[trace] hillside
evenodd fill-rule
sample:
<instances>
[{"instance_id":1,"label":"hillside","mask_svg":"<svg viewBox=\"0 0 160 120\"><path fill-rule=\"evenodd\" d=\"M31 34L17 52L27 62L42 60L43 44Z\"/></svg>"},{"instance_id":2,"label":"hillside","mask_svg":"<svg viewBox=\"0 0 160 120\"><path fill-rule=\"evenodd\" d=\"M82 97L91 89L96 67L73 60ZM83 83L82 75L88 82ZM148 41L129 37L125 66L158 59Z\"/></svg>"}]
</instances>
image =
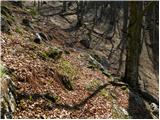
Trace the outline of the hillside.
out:
<instances>
[{"instance_id":1,"label":"hillside","mask_svg":"<svg viewBox=\"0 0 160 120\"><path fill-rule=\"evenodd\" d=\"M56 15L52 17L48 17L40 15L31 7L29 7L27 1L22 8L9 2L2 2L1 5L2 13L1 20L3 17L4 27L1 32L1 64L6 70L2 75L3 68L1 68L1 78L7 74L9 75L14 84L15 88L14 92L15 96L15 110L10 112L8 116L4 113L6 118L25 119L29 118L32 119L38 118L43 119L48 119L59 118L63 119L68 118L86 118L90 119L97 118L102 119L119 118L123 119L128 118L148 118L159 117L153 114L150 105L153 102L148 102L144 97L132 90L129 85L121 81L123 76L125 55L124 56L121 71L117 73L119 57L121 51L115 47L120 41L117 32L113 38L115 42L113 43L102 41L93 41L91 48L87 49L87 43L83 43L82 39L86 38L87 30L89 26L85 25L77 29L70 30L69 27L73 25L76 20L74 15L68 16L69 23L61 15ZM156 100L159 98L158 93L158 77L156 78L155 70L151 62L148 57L147 51L144 46L142 54L142 58L140 61L142 74L140 83L141 89L148 91ZM46 4L40 12L49 13L44 10L50 5ZM112 44L114 44L113 53L109 59L110 54L109 50L112 49ZM95 31L101 33L101 29L97 27ZM101 36L93 32L93 36ZM8 26L6 22L6 18L9 22ZM54 5L58 6L58 2ZM144 79L146 80L144 84Z\"/></svg>"}]
</instances>

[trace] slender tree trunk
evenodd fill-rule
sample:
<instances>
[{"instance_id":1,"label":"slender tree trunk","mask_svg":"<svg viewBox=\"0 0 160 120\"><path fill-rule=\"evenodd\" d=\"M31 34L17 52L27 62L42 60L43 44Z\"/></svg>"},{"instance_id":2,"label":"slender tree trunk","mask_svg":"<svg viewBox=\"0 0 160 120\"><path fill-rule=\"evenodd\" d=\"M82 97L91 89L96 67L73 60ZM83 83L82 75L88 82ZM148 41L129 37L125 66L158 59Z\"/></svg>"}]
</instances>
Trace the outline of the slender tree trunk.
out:
<instances>
[{"instance_id":1,"label":"slender tree trunk","mask_svg":"<svg viewBox=\"0 0 160 120\"><path fill-rule=\"evenodd\" d=\"M67 1L63 1L63 5L62 12L66 12L67 8Z\"/></svg>"},{"instance_id":2,"label":"slender tree trunk","mask_svg":"<svg viewBox=\"0 0 160 120\"><path fill-rule=\"evenodd\" d=\"M77 25L78 27L82 26L83 20L83 10L84 12L83 8L84 10L83 5L83 1L79 1L78 3L77 1Z\"/></svg>"}]
</instances>

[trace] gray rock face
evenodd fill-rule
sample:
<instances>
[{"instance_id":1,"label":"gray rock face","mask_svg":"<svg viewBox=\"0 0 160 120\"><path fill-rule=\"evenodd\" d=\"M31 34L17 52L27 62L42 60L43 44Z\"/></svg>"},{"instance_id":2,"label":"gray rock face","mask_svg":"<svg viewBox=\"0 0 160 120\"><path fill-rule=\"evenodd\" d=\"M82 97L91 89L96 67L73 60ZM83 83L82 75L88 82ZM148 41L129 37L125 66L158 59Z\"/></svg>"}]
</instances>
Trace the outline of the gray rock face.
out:
<instances>
[{"instance_id":1,"label":"gray rock face","mask_svg":"<svg viewBox=\"0 0 160 120\"><path fill-rule=\"evenodd\" d=\"M14 85L11 79L8 75L4 74L6 75L4 75L0 78L1 86L0 84L1 88L0 100L1 108L1 112L0 110L1 114L1 118L4 119L10 119L12 118L12 114L15 110L16 106L15 91Z\"/></svg>"},{"instance_id":2,"label":"gray rock face","mask_svg":"<svg viewBox=\"0 0 160 120\"><path fill-rule=\"evenodd\" d=\"M111 66L110 65L110 64L108 60L103 53L102 53L98 51L92 51L91 50L90 55L95 59L106 69Z\"/></svg>"},{"instance_id":3,"label":"gray rock face","mask_svg":"<svg viewBox=\"0 0 160 120\"><path fill-rule=\"evenodd\" d=\"M89 49L90 48L91 40L89 34L85 35L82 37L82 41L81 39L80 42L85 48Z\"/></svg>"}]
</instances>

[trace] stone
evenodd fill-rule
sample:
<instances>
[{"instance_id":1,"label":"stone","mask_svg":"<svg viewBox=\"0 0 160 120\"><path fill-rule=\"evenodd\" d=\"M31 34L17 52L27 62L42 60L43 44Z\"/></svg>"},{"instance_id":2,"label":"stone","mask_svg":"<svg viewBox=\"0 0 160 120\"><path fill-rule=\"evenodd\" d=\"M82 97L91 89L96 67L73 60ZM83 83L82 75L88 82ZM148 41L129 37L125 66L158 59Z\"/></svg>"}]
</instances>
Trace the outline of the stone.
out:
<instances>
[{"instance_id":1,"label":"stone","mask_svg":"<svg viewBox=\"0 0 160 120\"><path fill-rule=\"evenodd\" d=\"M91 56L95 59L106 69L110 67L110 64L108 60L104 54L102 52L93 50L89 52Z\"/></svg>"},{"instance_id":2,"label":"stone","mask_svg":"<svg viewBox=\"0 0 160 120\"><path fill-rule=\"evenodd\" d=\"M90 40L86 39L82 39L80 42L85 48L89 49L90 47Z\"/></svg>"},{"instance_id":3,"label":"stone","mask_svg":"<svg viewBox=\"0 0 160 120\"><path fill-rule=\"evenodd\" d=\"M16 99L15 86L11 78L7 75L3 75L0 80L1 84L1 92L0 96L1 110L1 118L4 119L12 119L12 113L15 111L16 107Z\"/></svg>"},{"instance_id":4,"label":"stone","mask_svg":"<svg viewBox=\"0 0 160 120\"><path fill-rule=\"evenodd\" d=\"M32 25L30 20L28 18L24 18L23 20L22 18L22 24L26 26L32 28L30 29L34 29Z\"/></svg>"},{"instance_id":5,"label":"stone","mask_svg":"<svg viewBox=\"0 0 160 120\"><path fill-rule=\"evenodd\" d=\"M48 56L49 57L56 60L60 58L61 58L62 53L63 53L61 49L55 47L53 48L52 48L46 53Z\"/></svg>"},{"instance_id":6,"label":"stone","mask_svg":"<svg viewBox=\"0 0 160 120\"><path fill-rule=\"evenodd\" d=\"M73 88L71 81L68 76L60 74L58 74L59 79L65 88L70 91L74 89Z\"/></svg>"},{"instance_id":7,"label":"stone","mask_svg":"<svg viewBox=\"0 0 160 120\"><path fill-rule=\"evenodd\" d=\"M36 33L36 35L34 41L35 43L40 44L42 40L42 38L39 33Z\"/></svg>"},{"instance_id":8,"label":"stone","mask_svg":"<svg viewBox=\"0 0 160 120\"><path fill-rule=\"evenodd\" d=\"M158 114L159 112L158 104L157 106L155 103L151 103L150 106L151 111L155 114Z\"/></svg>"},{"instance_id":9,"label":"stone","mask_svg":"<svg viewBox=\"0 0 160 120\"><path fill-rule=\"evenodd\" d=\"M40 44L41 44L41 38L40 40L37 36L34 40L35 43Z\"/></svg>"}]
</instances>

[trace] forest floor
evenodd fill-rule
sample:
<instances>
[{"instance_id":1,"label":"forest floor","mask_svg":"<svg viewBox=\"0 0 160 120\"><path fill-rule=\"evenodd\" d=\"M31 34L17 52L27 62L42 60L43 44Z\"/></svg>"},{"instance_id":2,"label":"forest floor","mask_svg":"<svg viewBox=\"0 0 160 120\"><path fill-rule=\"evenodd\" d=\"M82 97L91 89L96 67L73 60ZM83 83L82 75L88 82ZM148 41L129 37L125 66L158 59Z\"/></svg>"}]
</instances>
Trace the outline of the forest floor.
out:
<instances>
[{"instance_id":1,"label":"forest floor","mask_svg":"<svg viewBox=\"0 0 160 120\"><path fill-rule=\"evenodd\" d=\"M88 62L86 56L87 52L92 50L84 48L78 41L72 48L65 45L74 38L74 32L70 32L62 29L64 23L64 19L58 16L57 18L60 25L52 19L52 20L43 17L37 21L33 17L32 15L24 13L23 10L14 8L14 13L13 11L15 22L12 26L11 30L11 34L1 33L1 38L4 42L0 44L2 48L1 55L1 59L2 61L12 73L13 79L17 88L17 93L25 93L30 95L37 94L42 94L49 93L52 95L56 96L56 104L71 105L78 103L93 93L96 88L105 83L112 79L103 74L100 70L96 69L92 69L88 68ZM50 101L44 98L34 99L32 95L28 98L22 98L19 103L13 117L17 119L20 118L26 119L27 118L72 118L99 118L103 119L116 118L150 118L148 111L149 110L145 107L145 103L143 99L133 92L127 87L121 86L116 86L110 85L103 89L97 94L90 99L79 109L69 109L65 106L59 107L55 105ZM158 82L154 74L152 65L149 61L149 59L145 59L147 55L146 50L142 59L142 70L146 75L143 76L147 81L146 89L150 92L156 97L158 97ZM70 66L74 73L73 90L69 91L64 88L62 84L59 80L56 75L59 65L63 62L67 62ZM40 32L45 33L52 36L52 40L49 40L40 44L38 44L33 41L34 37L34 32L32 29L21 24L23 18L33 19L34 30ZM50 58L44 59L39 55L51 47L57 47L63 51L61 58L58 60L54 60ZM116 65L112 65L107 71L112 74L116 74L115 69ZM146 78L147 73L151 79ZM76 34L82 35L81 31ZM115 53L115 55L119 53Z\"/></svg>"}]
</instances>

